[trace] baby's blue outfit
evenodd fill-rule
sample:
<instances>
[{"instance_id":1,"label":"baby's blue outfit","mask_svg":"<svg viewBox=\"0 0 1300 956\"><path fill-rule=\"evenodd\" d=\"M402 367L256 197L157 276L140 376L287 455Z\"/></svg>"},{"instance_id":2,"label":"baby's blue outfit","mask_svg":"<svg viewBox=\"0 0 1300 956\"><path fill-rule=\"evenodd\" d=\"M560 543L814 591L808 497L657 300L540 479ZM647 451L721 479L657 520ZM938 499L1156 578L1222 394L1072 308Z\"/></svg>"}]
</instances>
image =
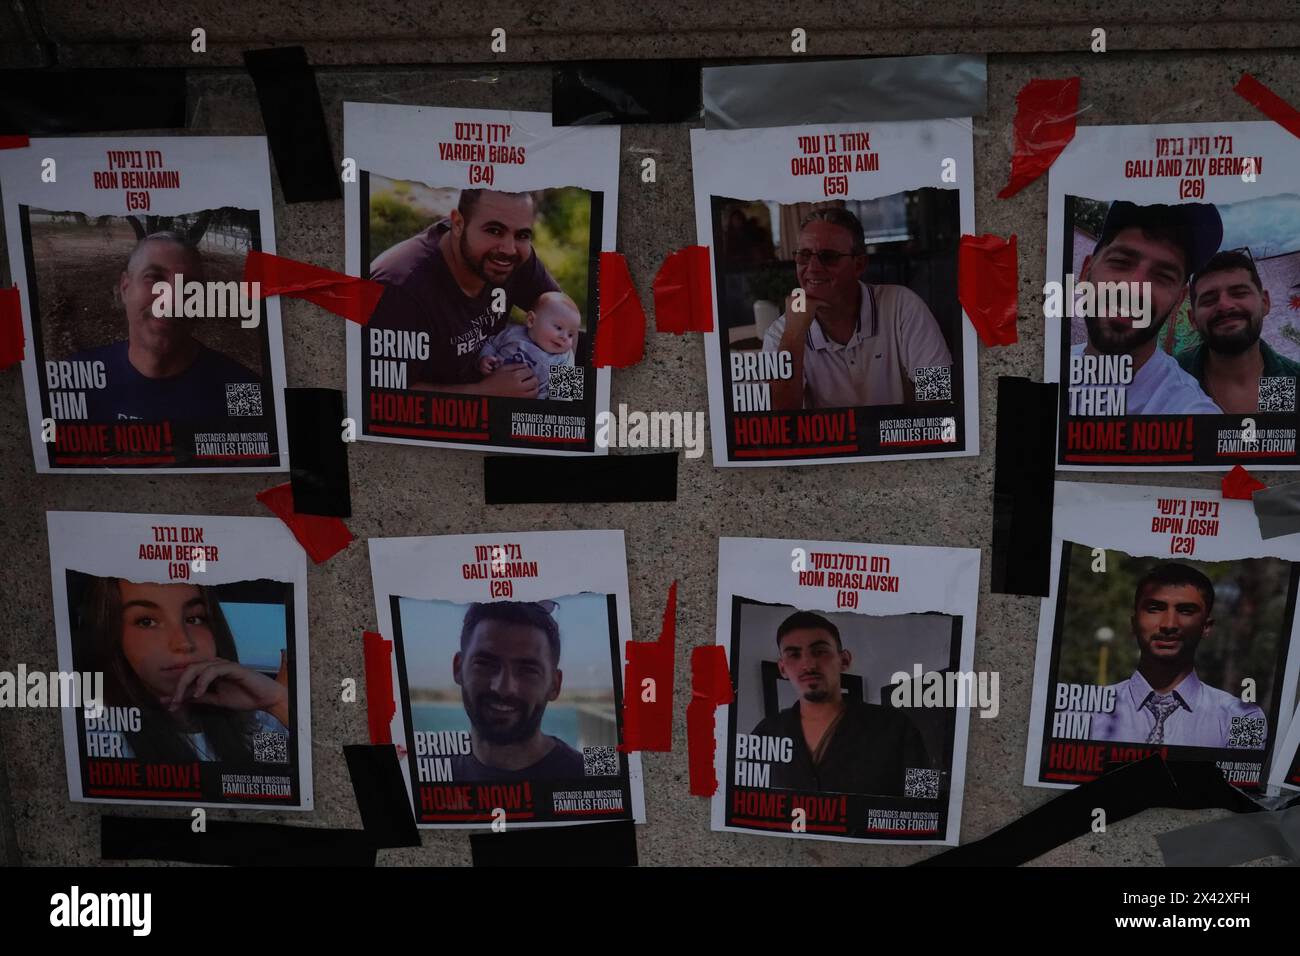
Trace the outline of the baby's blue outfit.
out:
<instances>
[{"instance_id":1,"label":"baby's blue outfit","mask_svg":"<svg viewBox=\"0 0 1300 956\"><path fill-rule=\"evenodd\" d=\"M572 351L556 354L547 352L529 338L526 327L516 323L510 323L501 332L485 341L480 354L485 356L502 358L503 364L514 363L524 363L533 371L539 386L537 399L547 399L549 395L550 368L559 365L574 366L574 355Z\"/></svg>"}]
</instances>

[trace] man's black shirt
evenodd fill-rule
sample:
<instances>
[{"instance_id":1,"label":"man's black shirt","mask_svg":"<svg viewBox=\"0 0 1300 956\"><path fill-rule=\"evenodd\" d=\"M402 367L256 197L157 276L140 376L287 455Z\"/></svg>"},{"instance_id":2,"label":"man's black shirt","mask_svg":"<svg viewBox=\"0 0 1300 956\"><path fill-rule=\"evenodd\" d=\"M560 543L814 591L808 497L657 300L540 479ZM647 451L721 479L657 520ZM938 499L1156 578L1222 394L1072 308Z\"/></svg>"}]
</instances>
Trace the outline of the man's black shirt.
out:
<instances>
[{"instance_id":1,"label":"man's black shirt","mask_svg":"<svg viewBox=\"0 0 1300 956\"><path fill-rule=\"evenodd\" d=\"M919 731L907 716L894 708L867 704L859 700L845 699L846 710L835 727L820 764L815 767L803 734L799 703L761 721L753 731L753 735L790 738L794 747L790 763L771 762L771 788L818 792L833 792L903 796L905 771L910 768L930 768L929 757Z\"/></svg>"},{"instance_id":2,"label":"man's black shirt","mask_svg":"<svg viewBox=\"0 0 1300 956\"><path fill-rule=\"evenodd\" d=\"M546 755L534 764L519 770L503 770L483 764L472 753L451 757L452 778L453 782L519 782L537 780L566 779L581 780L585 774L583 755L560 739L552 736L555 745Z\"/></svg>"}]
</instances>

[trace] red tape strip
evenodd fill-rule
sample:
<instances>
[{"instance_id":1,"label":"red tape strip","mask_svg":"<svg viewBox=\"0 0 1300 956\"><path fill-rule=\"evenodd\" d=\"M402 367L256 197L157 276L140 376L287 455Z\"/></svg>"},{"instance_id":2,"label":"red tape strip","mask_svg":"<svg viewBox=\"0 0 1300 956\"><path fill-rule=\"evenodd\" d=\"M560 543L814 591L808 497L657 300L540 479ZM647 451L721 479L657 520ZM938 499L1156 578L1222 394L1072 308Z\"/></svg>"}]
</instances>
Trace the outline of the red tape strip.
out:
<instances>
[{"instance_id":1,"label":"red tape strip","mask_svg":"<svg viewBox=\"0 0 1300 956\"><path fill-rule=\"evenodd\" d=\"M1035 79L1026 84L1017 95L1017 110L1013 123L1015 145L1008 184L998 194L998 198L1005 199L1013 196L1044 173L1074 137L1080 89L1080 78L1074 77L1061 80Z\"/></svg>"},{"instance_id":2,"label":"red tape strip","mask_svg":"<svg viewBox=\"0 0 1300 956\"><path fill-rule=\"evenodd\" d=\"M675 630L677 583L674 579L669 591L658 641L649 642L626 641L625 646L626 661L623 692L624 743L617 748L622 752L642 751L671 752L672 706L674 683ZM644 687L647 680L653 683Z\"/></svg>"},{"instance_id":3,"label":"red tape strip","mask_svg":"<svg viewBox=\"0 0 1300 956\"><path fill-rule=\"evenodd\" d=\"M991 233L979 236L962 235L960 241L958 298L985 346L1011 345L1017 342L1018 268L1016 238L1014 234L1007 241Z\"/></svg>"},{"instance_id":4,"label":"red tape strip","mask_svg":"<svg viewBox=\"0 0 1300 956\"><path fill-rule=\"evenodd\" d=\"M391 744L391 723L396 711L392 680L391 659L393 645L376 632L367 631L363 633L364 647L364 662L369 733L371 744Z\"/></svg>"},{"instance_id":5,"label":"red tape strip","mask_svg":"<svg viewBox=\"0 0 1300 956\"><path fill-rule=\"evenodd\" d=\"M19 135L6 135L0 136L0 149L25 148L29 146L29 137L23 133Z\"/></svg>"},{"instance_id":6,"label":"red tape strip","mask_svg":"<svg viewBox=\"0 0 1300 956\"><path fill-rule=\"evenodd\" d=\"M625 257L618 252L601 252L599 266L599 318L593 352L593 360L596 367L626 367L639 363L643 357L646 328L646 316L632 281Z\"/></svg>"},{"instance_id":7,"label":"red tape strip","mask_svg":"<svg viewBox=\"0 0 1300 956\"><path fill-rule=\"evenodd\" d=\"M353 539L352 534L340 518L297 513L294 509L291 483L285 483L258 493L257 499L279 517L292 532L314 563L320 564L348 546Z\"/></svg>"},{"instance_id":8,"label":"red tape strip","mask_svg":"<svg viewBox=\"0 0 1300 956\"><path fill-rule=\"evenodd\" d=\"M1244 98L1268 117L1296 136L1300 138L1300 112L1249 73L1243 73L1233 90Z\"/></svg>"},{"instance_id":9,"label":"red tape strip","mask_svg":"<svg viewBox=\"0 0 1300 956\"><path fill-rule=\"evenodd\" d=\"M1238 464L1225 474L1221 483L1221 494L1223 498L1251 501L1255 491L1266 489L1267 485L1254 477L1245 468Z\"/></svg>"},{"instance_id":10,"label":"red tape strip","mask_svg":"<svg viewBox=\"0 0 1300 956\"><path fill-rule=\"evenodd\" d=\"M692 699L687 709L689 779L690 793L697 796L712 797L718 785L714 764L715 750L715 711L718 706L731 703L734 698L724 647L719 644L693 648L691 660L692 682Z\"/></svg>"},{"instance_id":11,"label":"red tape strip","mask_svg":"<svg viewBox=\"0 0 1300 956\"><path fill-rule=\"evenodd\" d=\"M262 298L281 295L304 299L358 324L367 324L385 289L377 282L335 272L312 265L257 251L250 251L245 261L244 282L260 282Z\"/></svg>"},{"instance_id":12,"label":"red tape strip","mask_svg":"<svg viewBox=\"0 0 1300 956\"><path fill-rule=\"evenodd\" d=\"M0 289L0 370L6 369L22 361L25 351L25 338L22 321L20 293L17 287Z\"/></svg>"},{"instance_id":13,"label":"red tape strip","mask_svg":"<svg viewBox=\"0 0 1300 956\"><path fill-rule=\"evenodd\" d=\"M714 327L709 247L693 245L678 250L670 255L660 268L653 283L656 331L677 334L689 332L712 332Z\"/></svg>"}]
</instances>

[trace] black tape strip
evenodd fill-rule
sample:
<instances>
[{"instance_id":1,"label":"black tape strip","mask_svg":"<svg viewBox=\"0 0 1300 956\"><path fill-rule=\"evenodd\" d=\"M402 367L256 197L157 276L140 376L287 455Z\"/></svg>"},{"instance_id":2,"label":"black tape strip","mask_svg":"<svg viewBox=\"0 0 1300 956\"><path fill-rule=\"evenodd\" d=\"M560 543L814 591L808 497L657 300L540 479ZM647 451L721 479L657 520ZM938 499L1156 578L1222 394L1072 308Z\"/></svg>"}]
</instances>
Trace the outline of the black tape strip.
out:
<instances>
[{"instance_id":1,"label":"black tape strip","mask_svg":"<svg viewBox=\"0 0 1300 956\"><path fill-rule=\"evenodd\" d=\"M341 199L340 173L334 162L316 78L302 46L243 52L245 65L256 87L270 147L286 203Z\"/></svg>"},{"instance_id":2,"label":"black tape strip","mask_svg":"<svg viewBox=\"0 0 1300 956\"><path fill-rule=\"evenodd\" d=\"M1219 808L1240 812L1258 812L1263 808L1226 782L1213 762L1167 762L1157 755L1109 770L1100 777L1062 795L981 840L958 847L921 862L916 866L1018 866L1090 831L1094 821L1094 809L1103 809L1107 826L1150 808L1202 809Z\"/></svg>"},{"instance_id":3,"label":"black tape strip","mask_svg":"<svg viewBox=\"0 0 1300 956\"><path fill-rule=\"evenodd\" d=\"M504 832L472 833L470 841L474 867L637 866L635 824L629 820L576 826L530 829L508 828Z\"/></svg>"},{"instance_id":4,"label":"black tape strip","mask_svg":"<svg viewBox=\"0 0 1300 956\"><path fill-rule=\"evenodd\" d=\"M342 422L345 414L343 393L339 390L323 388L284 388L294 510L299 513L350 518L351 510L347 445L342 439Z\"/></svg>"},{"instance_id":5,"label":"black tape strip","mask_svg":"<svg viewBox=\"0 0 1300 956\"><path fill-rule=\"evenodd\" d=\"M642 123L677 123L699 119L702 110L701 67L699 60L614 60L567 63L553 67L552 122L556 126L579 125L626 125Z\"/></svg>"},{"instance_id":6,"label":"black tape strip","mask_svg":"<svg viewBox=\"0 0 1300 956\"><path fill-rule=\"evenodd\" d=\"M507 504L675 501L677 496L677 452L574 458L547 458L527 456L489 456L484 459L484 491L486 504Z\"/></svg>"},{"instance_id":7,"label":"black tape strip","mask_svg":"<svg viewBox=\"0 0 1300 956\"><path fill-rule=\"evenodd\" d=\"M101 820L101 857L106 860L146 859L217 865L306 866L351 866L374 867L377 849L365 831L258 823L207 821L205 833L192 832L190 818L168 819L104 816Z\"/></svg>"},{"instance_id":8,"label":"black tape strip","mask_svg":"<svg viewBox=\"0 0 1300 956\"><path fill-rule=\"evenodd\" d=\"M74 133L171 128L184 128L186 121L186 71L182 69L152 68L146 70L124 69L53 69L0 71L0 134L59 135Z\"/></svg>"},{"instance_id":9,"label":"black tape strip","mask_svg":"<svg viewBox=\"0 0 1300 956\"><path fill-rule=\"evenodd\" d=\"M378 848L417 846L421 843L393 745L347 745L344 751L363 826L360 830L230 821L207 821L206 832L194 833L191 820L105 816L101 818L101 857L107 860L151 859L216 865L339 866L374 867Z\"/></svg>"},{"instance_id":10,"label":"black tape strip","mask_svg":"<svg viewBox=\"0 0 1300 956\"><path fill-rule=\"evenodd\" d=\"M375 847L382 848L421 846L420 838L394 746L388 745L344 745L344 752L364 831Z\"/></svg>"},{"instance_id":11,"label":"black tape strip","mask_svg":"<svg viewBox=\"0 0 1300 956\"><path fill-rule=\"evenodd\" d=\"M1004 376L998 378L998 387L991 578L991 592L1045 596L1049 594L1049 578L1055 472L1056 415L1058 388L1057 383L1037 383L1025 378Z\"/></svg>"}]
</instances>

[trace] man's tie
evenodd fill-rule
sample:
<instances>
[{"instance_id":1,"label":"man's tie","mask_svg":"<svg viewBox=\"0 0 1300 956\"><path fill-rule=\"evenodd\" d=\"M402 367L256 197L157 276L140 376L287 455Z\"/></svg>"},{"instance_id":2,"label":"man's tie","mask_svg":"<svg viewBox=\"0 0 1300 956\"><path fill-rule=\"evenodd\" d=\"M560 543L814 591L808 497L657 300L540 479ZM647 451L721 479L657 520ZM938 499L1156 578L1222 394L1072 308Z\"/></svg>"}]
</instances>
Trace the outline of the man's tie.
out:
<instances>
[{"instance_id":1,"label":"man's tie","mask_svg":"<svg viewBox=\"0 0 1300 956\"><path fill-rule=\"evenodd\" d=\"M1164 725L1169 715L1179 708L1179 702L1173 694L1162 696L1153 694L1148 697L1145 706L1154 714L1155 724L1147 739L1147 743L1154 744L1164 744Z\"/></svg>"}]
</instances>

